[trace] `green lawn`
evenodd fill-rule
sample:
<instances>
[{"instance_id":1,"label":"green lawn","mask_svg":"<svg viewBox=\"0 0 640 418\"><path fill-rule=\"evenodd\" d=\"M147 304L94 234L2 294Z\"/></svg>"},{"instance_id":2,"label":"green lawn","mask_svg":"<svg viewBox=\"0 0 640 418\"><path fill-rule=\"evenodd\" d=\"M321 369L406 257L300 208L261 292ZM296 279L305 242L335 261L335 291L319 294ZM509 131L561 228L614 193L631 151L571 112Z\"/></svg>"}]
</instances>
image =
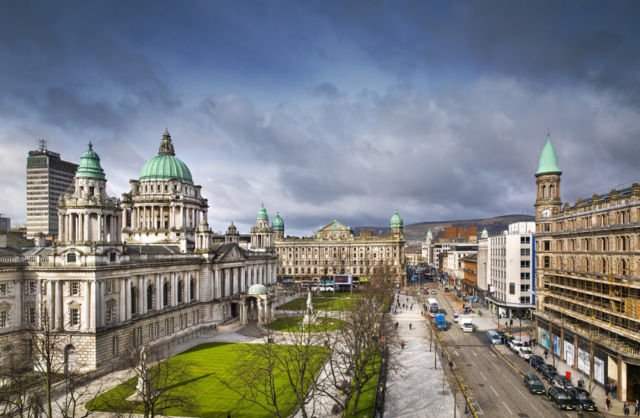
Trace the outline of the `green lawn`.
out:
<instances>
[{"instance_id":1,"label":"green lawn","mask_svg":"<svg viewBox=\"0 0 640 418\"><path fill-rule=\"evenodd\" d=\"M166 361L175 361L186 366L184 382L175 385L173 390L191 394L195 399L196 411L169 410L167 414L178 416L218 417L226 417L229 411L233 418L266 417L272 416L267 411L248 401L241 400L239 395L223 385L220 380L233 380L242 364L247 361L247 344L221 343L208 343L193 348ZM122 384L101 395L88 403L87 407L95 410L107 411L114 410L103 405L119 405L127 403L126 398L133 394L132 383L135 387L135 380L128 385ZM285 409L289 415L294 413L294 402L293 395L286 383L286 377L283 373L277 380L278 393L282 403L288 405ZM326 357L326 349L322 347L317 347L318 355L314 376L318 372ZM288 346L272 345L276 350L289 350ZM261 361L258 357L251 361Z\"/></svg>"},{"instance_id":2,"label":"green lawn","mask_svg":"<svg viewBox=\"0 0 640 418\"><path fill-rule=\"evenodd\" d=\"M350 413L355 399L352 398L345 412L345 417L372 417L373 415L378 377L380 362L375 362L369 366L370 372L377 374L367 382L364 386L359 400L357 413L353 414Z\"/></svg>"},{"instance_id":3,"label":"green lawn","mask_svg":"<svg viewBox=\"0 0 640 418\"><path fill-rule=\"evenodd\" d=\"M264 326L267 328L275 331L292 332L299 332L301 327L302 317L300 316L293 317L281 317ZM317 323L311 326L311 332L329 332L334 331L341 327L344 321L338 319L319 317Z\"/></svg>"},{"instance_id":4,"label":"green lawn","mask_svg":"<svg viewBox=\"0 0 640 418\"><path fill-rule=\"evenodd\" d=\"M358 298L350 298L345 296L343 297L319 297L312 299L314 310L321 311L348 311L353 309ZM276 309L283 310L294 310L305 311L307 298L298 298L280 306Z\"/></svg>"}]
</instances>

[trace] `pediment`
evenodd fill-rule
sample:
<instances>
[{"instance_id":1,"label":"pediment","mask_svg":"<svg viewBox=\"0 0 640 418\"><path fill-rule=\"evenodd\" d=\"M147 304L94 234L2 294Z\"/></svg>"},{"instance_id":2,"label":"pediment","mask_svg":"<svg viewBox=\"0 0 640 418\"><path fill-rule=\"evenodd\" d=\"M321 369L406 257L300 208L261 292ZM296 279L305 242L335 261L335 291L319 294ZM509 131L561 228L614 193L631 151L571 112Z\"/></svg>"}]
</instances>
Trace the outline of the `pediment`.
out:
<instances>
[{"instance_id":1,"label":"pediment","mask_svg":"<svg viewBox=\"0 0 640 418\"><path fill-rule=\"evenodd\" d=\"M220 259L220 262L233 262L242 261L246 260L246 258L242 251L238 246L234 245L229 250L224 253Z\"/></svg>"}]
</instances>

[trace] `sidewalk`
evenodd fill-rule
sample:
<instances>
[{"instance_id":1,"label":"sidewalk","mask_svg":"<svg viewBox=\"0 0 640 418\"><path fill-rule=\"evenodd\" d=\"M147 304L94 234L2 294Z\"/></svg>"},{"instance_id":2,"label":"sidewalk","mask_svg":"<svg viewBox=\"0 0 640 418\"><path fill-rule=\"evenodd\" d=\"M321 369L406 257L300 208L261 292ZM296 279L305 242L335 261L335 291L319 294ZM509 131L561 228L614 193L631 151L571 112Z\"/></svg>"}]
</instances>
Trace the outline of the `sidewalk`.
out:
<instances>
[{"instance_id":1,"label":"sidewalk","mask_svg":"<svg viewBox=\"0 0 640 418\"><path fill-rule=\"evenodd\" d=\"M398 339L405 342L404 348L398 348L389 354L397 363L396 370L390 373L387 381L384 416L397 418L422 417L429 416L446 418L454 416L454 401L448 382L443 380L444 372L442 368L441 357L436 355L436 351L429 351L429 326L425 317L421 316L421 304L414 297L400 294L400 306L404 303L409 305L413 304L413 309L403 309L390 315L391 320L398 323ZM434 369L434 359L437 365ZM458 410L457 416L462 416ZM463 405L459 401L458 406Z\"/></svg>"},{"instance_id":2,"label":"sidewalk","mask_svg":"<svg viewBox=\"0 0 640 418\"><path fill-rule=\"evenodd\" d=\"M594 384L592 389L591 396L598 408L598 411L607 416L624 416L623 408L624 402L616 400L610 395L611 403L612 406L610 411L606 411L605 404L606 397L605 390L602 386L598 385ZM584 380L586 389L588 390L589 380L588 376L581 372L568 366L566 363L556 358L555 361L555 366L558 372L558 374L565 375L568 370L571 374L571 380L577 387L577 382L581 376ZM544 348L540 346L537 346L532 349L534 353L543 357L544 359ZM635 400L629 402L631 411L630 415L633 415ZM550 353L546 362L549 364L554 364Z\"/></svg>"}]
</instances>

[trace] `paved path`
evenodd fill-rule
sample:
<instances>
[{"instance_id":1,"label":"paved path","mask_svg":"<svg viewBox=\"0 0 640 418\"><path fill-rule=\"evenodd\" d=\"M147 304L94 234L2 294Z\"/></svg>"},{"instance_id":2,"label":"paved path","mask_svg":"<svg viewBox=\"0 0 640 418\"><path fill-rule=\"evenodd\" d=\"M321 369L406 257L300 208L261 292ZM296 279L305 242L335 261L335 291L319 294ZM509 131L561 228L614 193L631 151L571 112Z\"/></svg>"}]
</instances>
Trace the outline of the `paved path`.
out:
<instances>
[{"instance_id":1,"label":"paved path","mask_svg":"<svg viewBox=\"0 0 640 418\"><path fill-rule=\"evenodd\" d=\"M413 304L413 310L402 309L391 315L392 321L398 322L398 338L405 341L405 347L391 352L398 364L398 369L391 373L387 382L387 390L384 415L389 418L412 417L434 417L441 418L454 417L454 405L452 393L447 382L443 382L443 371L439 354L436 360L436 369L434 365L435 350L430 351L429 340L429 325L426 320L421 314L421 305L413 297L401 295L400 304L404 303ZM412 329L408 329L411 323Z\"/></svg>"}]
</instances>

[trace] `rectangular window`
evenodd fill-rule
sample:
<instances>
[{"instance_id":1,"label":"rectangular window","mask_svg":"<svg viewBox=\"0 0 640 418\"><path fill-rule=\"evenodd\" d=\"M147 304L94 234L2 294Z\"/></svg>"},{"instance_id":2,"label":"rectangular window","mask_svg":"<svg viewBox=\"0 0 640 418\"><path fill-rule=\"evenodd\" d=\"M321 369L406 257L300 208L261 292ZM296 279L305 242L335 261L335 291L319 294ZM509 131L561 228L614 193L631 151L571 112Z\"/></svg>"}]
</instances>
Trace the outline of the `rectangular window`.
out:
<instances>
[{"instance_id":1,"label":"rectangular window","mask_svg":"<svg viewBox=\"0 0 640 418\"><path fill-rule=\"evenodd\" d=\"M525 296L520 298L520 303L527 304L531 303L530 302L530 298L529 296Z\"/></svg>"},{"instance_id":2,"label":"rectangular window","mask_svg":"<svg viewBox=\"0 0 640 418\"><path fill-rule=\"evenodd\" d=\"M551 242L549 241L543 241L543 250L546 251L550 251L551 249Z\"/></svg>"},{"instance_id":3,"label":"rectangular window","mask_svg":"<svg viewBox=\"0 0 640 418\"><path fill-rule=\"evenodd\" d=\"M8 315L7 311L3 311L0 311L0 328L3 328L8 326Z\"/></svg>"},{"instance_id":4,"label":"rectangular window","mask_svg":"<svg viewBox=\"0 0 640 418\"><path fill-rule=\"evenodd\" d=\"M521 292L528 292L530 289L530 285L526 284L528 285L521 285L520 288Z\"/></svg>"},{"instance_id":5,"label":"rectangular window","mask_svg":"<svg viewBox=\"0 0 640 418\"><path fill-rule=\"evenodd\" d=\"M26 316L29 324L35 324L36 320L36 308L31 306L27 308Z\"/></svg>"},{"instance_id":6,"label":"rectangular window","mask_svg":"<svg viewBox=\"0 0 640 418\"><path fill-rule=\"evenodd\" d=\"M528 248L521 248L521 256L529 256L530 254L530 249Z\"/></svg>"},{"instance_id":7,"label":"rectangular window","mask_svg":"<svg viewBox=\"0 0 640 418\"><path fill-rule=\"evenodd\" d=\"M521 277L521 280L530 280L530 273L528 272L522 272L520 273Z\"/></svg>"},{"instance_id":8,"label":"rectangular window","mask_svg":"<svg viewBox=\"0 0 640 418\"><path fill-rule=\"evenodd\" d=\"M521 268L529 268L530 266L530 260L521 260Z\"/></svg>"},{"instance_id":9,"label":"rectangular window","mask_svg":"<svg viewBox=\"0 0 640 418\"><path fill-rule=\"evenodd\" d=\"M0 296L6 296L8 292L7 291L7 284L5 283L0 283Z\"/></svg>"},{"instance_id":10,"label":"rectangular window","mask_svg":"<svg viewBox=\"0 0 640 418\"><path fill-rule=\"evenodd\" d=\"M80 294L80 283L77 281L74 281L70 282L70 295L73 296L79 296Z\"/></svg>"},{"instance_id":11,"label":"rectangular window","mask_svg":"<svg viewBox=\"0 0 640 418\"><path fill-rule=\"evenodd\" d=\"M36 294L37 286L37 282L35 281L29 281L26 289L28 294L30 295L34 295Z\"/></svg>"},{"instance_id":12,"label":"rectangular window","mask_svg":"<svg viewBox=\"0 0 640 418\"><path fill-rule=\"evenodd\" d=\"M521 243L524 244L529 244L530 242L530 237L528 236L521 236Z\"/></svg>"},{"instance_id":13,"label":"rectangular window","mask_svg":"<svg viewBox=\"0 0 640 418\"><path fill-rule=\"evenodd\" d=\"M509 283L509 294L514 295L515 293L515 283Z\"/></svg>"},{"instance_id":14,"label":"rectangular window","mask_svg":"<svg viewBox=\"0 0 640 418\"><path fill-rule=\"evenodd\" d=\"M72 326L79 326L80 322L80 310L77 308L70 308L69 312L70 324Z\"/></svg>"},{"instance_id":15,"label":"rectangular window","mask_svg":"<svg viewBox=\"0 0 640 418\"><path fill-rule=\"evenodd\" d=\"M106 293L109 294L113 293L113 280L107 280L106 283Z\"/></svg>"},{"instance_id":16,"label":"rectangular window","mask_svg":"<svg viewBox=\"0 0 640 418\"><path fill-rule=\"evenodd\" d=\"M118 346L118 338L117 336L113 336L112 339L112 356L115 357L117 356L119 351Z\"/></svg>"},{"instance_id":17,"label":"rectangular window","mask_svg":"<svg viewBox=\"0 0 640 418\"><path fill-rule=\"evenodd\" d=\"M116 306L114 302L108 302L106 306L106 318L105 318L107 323L112 323L116 321Z\"/></svg>"}]
</instances>

